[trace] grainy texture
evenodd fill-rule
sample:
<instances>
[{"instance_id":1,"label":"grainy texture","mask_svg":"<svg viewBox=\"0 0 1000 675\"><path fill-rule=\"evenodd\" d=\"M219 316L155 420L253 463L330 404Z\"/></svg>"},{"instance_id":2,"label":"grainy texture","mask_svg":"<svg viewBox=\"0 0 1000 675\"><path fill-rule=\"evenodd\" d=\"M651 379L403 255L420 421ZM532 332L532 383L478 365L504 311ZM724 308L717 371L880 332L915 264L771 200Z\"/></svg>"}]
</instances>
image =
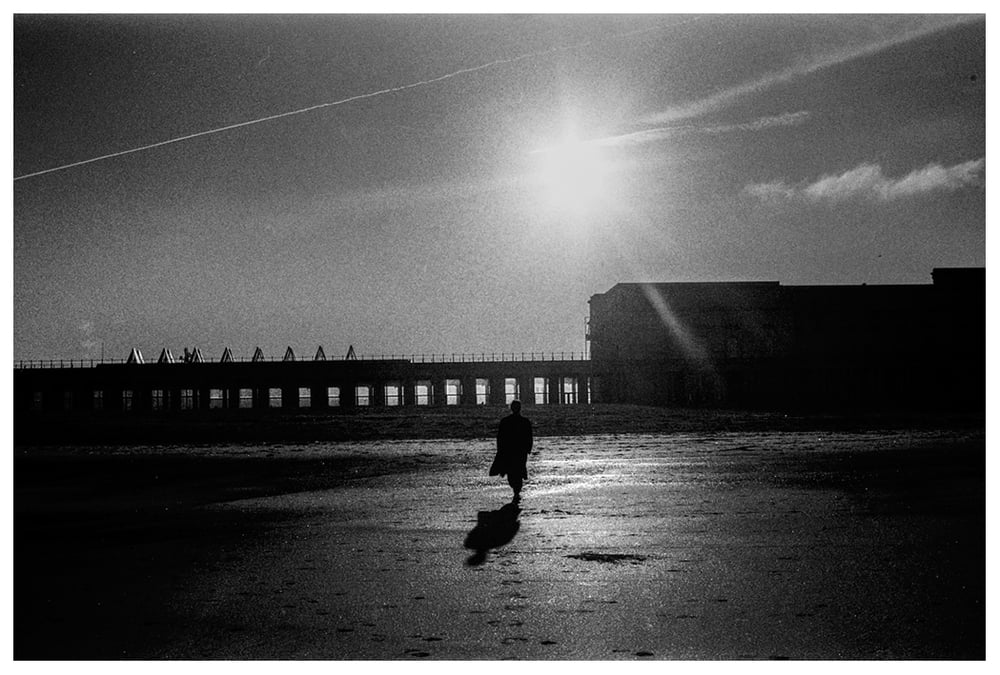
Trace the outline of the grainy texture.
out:
<instances>
[{"instance_id":1,"label":"grainy texture","mask_svg":"<svg viewBox=\"0 0 1000 675\"><path fill-rule=\"evenodd\" d=\"M985 442L982 430L882 429L863 431L707 431L541 437L518 512L503 508L511 492L504 482L486 477L492 439L247 444L17 448L15 455L15 659L219 658L370 659L765 659L770 658L979 659L985 656Z\"/></svg>"}]
</instances>

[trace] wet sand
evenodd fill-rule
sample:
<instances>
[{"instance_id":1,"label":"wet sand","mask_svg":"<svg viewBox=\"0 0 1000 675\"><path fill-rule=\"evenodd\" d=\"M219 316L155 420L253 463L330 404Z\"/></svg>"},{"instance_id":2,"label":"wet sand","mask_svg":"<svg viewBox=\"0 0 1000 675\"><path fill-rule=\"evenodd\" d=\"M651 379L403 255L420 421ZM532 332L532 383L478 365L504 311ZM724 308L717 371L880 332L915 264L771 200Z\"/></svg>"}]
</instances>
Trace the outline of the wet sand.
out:
<instances>
[{"instance_id":1,"label":"wet sand","mask_svg":"<svg viewBox=\"0 0 1000 675\"><path fill-rule=\"evenodd\" d=\"M486 476L493 441L489 438L190 445L74 447L22 446L15 449L15 564L14 651L15 659L979 659L985 656L985 433L975 429L821 429L542 435L521 504L511 507L506 483Z\"/></svg>"}]
</instances>

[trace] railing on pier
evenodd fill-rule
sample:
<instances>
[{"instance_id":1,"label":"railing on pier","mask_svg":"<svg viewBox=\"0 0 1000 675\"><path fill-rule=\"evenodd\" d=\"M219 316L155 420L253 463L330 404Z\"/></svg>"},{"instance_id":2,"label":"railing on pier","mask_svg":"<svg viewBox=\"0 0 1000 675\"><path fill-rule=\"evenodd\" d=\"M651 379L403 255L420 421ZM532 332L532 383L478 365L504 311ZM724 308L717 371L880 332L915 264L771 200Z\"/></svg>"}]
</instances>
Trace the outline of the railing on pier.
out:
<instances>
[{"instance_id":1,"label":"railing on pier","mask_svg":"<svg viewBox=\"0 0 1000 675\"><path fill-rule=\"evenodd\" d=\"M407 357L391 357L395 358L405 358L414 363L453 363L476 362L508 362L541 361L576 361L589 360L585 352L502 352L500 353L458 354L454 353L450 354L411 355Z\"/></svg>"},{"instance_id":2,"label":"railing on pier","mask_svg":"<svg viewBox=\"0 0 1000 675\"><path fill-rule=\"evenodd\" d=\"M399 354L359 355L354 358L338 357L326 357L325 361L377 361L400 360L416 363L461 363L494 362L559 361L589 361L589 355L585 352L571 352L499 352L423 354ZM125 364L127 359L109 359L69 359L23 360L15 361L14 370L31 369L89 368L104 364ZM259 358L256 362L279 362L293 360L276 356ZM233 357L231 362L246 363L255 361L252 357ZM314 362L312 358L295 358L299 362ZM149 360L140 365L157 364L158 360ZM193 363L179 358L174 364ZM206 359L199 363L220 363ZM320 364L324 360L314 361Z\"/></svg>"},{"instance_id":3,"label":"railing on pier","mask_svg":"<svg viewBox=\"0 0 1000 675\"><path fill-rule=\"evenodd\" d=\"M60 359L38 360L20 360L15 362L14 367L15 370L26 369L47 369L70 368L91 368L103 364L125 363L126 359L109 359Z\"/></svg>"}]
</instances>

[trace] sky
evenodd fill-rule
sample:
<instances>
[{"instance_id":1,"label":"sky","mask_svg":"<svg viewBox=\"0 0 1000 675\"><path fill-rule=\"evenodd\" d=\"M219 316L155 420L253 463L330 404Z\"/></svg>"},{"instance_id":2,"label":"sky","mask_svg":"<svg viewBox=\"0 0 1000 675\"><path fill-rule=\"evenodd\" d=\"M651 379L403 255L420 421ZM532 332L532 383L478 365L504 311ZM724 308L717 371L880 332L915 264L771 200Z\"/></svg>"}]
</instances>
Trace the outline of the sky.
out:
<instances>
[{"instance_id":1,"label":"sky","mask_svg":"<svg viewBox=\"0 0 1000 675\"><path fill-rule=\"evenodd\" d=\"M321 345L328 356L358 355L583 351L588 298L621 282L772 280L786 285L930 283L933 267L985 266L985 18L981 15L286 15L20 15L13 18L13 359L125 358L134 346L153 359L164 349L198 348L213 361L229 346L236 357L281 356L288 346L307 359Z\"/></svg>"}]
</instances>

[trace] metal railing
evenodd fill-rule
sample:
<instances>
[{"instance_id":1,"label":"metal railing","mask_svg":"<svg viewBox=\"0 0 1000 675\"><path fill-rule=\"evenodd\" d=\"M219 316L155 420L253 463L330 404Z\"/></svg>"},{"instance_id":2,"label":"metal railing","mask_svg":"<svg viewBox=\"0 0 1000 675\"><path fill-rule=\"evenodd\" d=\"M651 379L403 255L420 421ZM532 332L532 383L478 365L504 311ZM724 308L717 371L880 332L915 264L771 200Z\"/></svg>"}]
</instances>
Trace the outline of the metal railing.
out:
<instances>
[{"instance_id":1,"label":"metal railing","mask_svg":"<svg viewBox=\"0 0 1000 675\"><path fill-rule=\"evenodd\" d=\"M20 360L15 362L14 366L15 370L22 369L65 368L92 368L102 364L108 364L125 363L126 359L106 359L60 359L38 360Z\"/></svg>"},{"instance_id":2,"label":"metal railing","mask_svg":"<svg viewBox=\"0 0 1000 675\"><path fill-rule=\"evenodd\" d=\"M414 363L450 363L481 362L555 361L580 361L587 360L585 352L513 352L487 353L483 352L476 354L464 354L460 353L444 354L429 354L411 355L405 358Z\"/></svg>"},{"instance_id":3,"label":"metal railing","mask_svg":"<svg viewBox=\"0 0 1000 675\"><path fill-rule=\"evenodd\" d=\"M585 352L500 352L421 354L397 354L359 355L351 359L344 357L327 357L325 361L379 361L400 360L415 363L460 363L550 361L589 361L589 355ZM106 359L71 359L19 360L14 363L14 370L32 369L91 368L104 364L125 364L127 359ZM269 363L286 361L322 363L311 358L286 359L281 356L259 358L255 361ZM253 357L232 357L232 363L245 363L254 362ZM190 364L195 363L179 359L170 364L163 365ZM158 360L150 360L138 365L158 364ZM218 363L221 362L206 359L198 363Z\"/></svg>"}]
</instances>

